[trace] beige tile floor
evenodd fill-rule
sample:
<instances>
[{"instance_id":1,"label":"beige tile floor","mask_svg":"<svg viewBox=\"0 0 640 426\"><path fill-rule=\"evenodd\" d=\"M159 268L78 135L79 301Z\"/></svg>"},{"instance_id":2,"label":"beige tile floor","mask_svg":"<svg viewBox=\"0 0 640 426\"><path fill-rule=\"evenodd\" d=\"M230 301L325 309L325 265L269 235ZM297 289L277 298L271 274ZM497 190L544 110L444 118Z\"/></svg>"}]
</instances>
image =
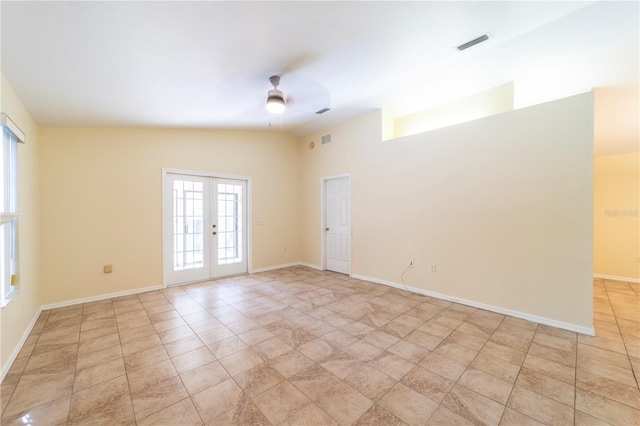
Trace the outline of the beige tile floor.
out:
<instances>
[{"instance_id":1,"label":"beige tile floor","mask_svg":"<svg viewBox=\"0 0 640 426\"><path fill-rule=\"evenodd\" d=\"M640 424L640 397L636 373L640 372L640 285L603 280L594 280L596 337L590 337L510 317L303 267L293 268L180 287L43 312L2 385L2 424L175 425L316 425L493 424L510 425L561 424Z\"/></svg>"}]
</instances>

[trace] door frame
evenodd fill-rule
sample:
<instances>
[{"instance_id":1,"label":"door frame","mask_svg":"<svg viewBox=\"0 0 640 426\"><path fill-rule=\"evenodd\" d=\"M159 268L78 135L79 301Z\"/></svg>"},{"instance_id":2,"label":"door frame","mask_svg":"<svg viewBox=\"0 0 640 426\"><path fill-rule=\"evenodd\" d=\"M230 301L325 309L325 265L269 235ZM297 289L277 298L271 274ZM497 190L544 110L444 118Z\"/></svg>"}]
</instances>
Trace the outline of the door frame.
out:
<instances>
[{"instance_id":1,"label":"door frame","mask_svg":"<svg viewBox=\"0 0 640 426\"><path fill-rule=\"evenodd\" d=\"M247 176L234 175L203 171L179 169L162 167L161 196L161 208L162 212L161 229L162 242L161 247L162 271L162 288L168 288L167 277L171 262L167 262L165 258L165 245L172 243L168 235L164 235L167 223L171 215L165 208L169 200L166 188L169 174L177 174L189 176L226 179L241 180L246 182L246 192L247 228L246 232L247 242L247 273L252 273L252 189L252 184L251 177ZM176 284L177 285L190 284L188 282Z\"/></svg>"},{"instance_id":2,"label":"door frame","mask_svg":"<svg viewBox=\"0 0 640 426\"><path fill-rule=\"evenodd\" d=\"M326 234L325 230L326 226L326 191L327 181L344 178L348 178L349 190L349 199L348 203L349 213L349 239L348 243L349 253L349 271L348 275L352 277L352 231L353 227L352 216L353 218L352 209L352 185L351 172L342 174L327 176L321 178L321 207L320 236L321 246L321 270L327 270L326 247Z\"/></svg>"}]
</instances>

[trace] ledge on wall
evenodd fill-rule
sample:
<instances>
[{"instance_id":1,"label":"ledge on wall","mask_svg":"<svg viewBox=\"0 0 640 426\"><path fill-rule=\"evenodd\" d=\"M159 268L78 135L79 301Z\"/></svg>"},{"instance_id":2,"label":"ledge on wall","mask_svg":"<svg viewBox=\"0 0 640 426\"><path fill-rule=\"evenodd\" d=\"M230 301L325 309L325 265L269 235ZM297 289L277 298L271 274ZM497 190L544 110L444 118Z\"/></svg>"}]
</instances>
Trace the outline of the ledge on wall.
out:
<instances>
[{"instance_id":1,"label":"ledge on wall","mask_svg":"<svg viewBox=\"0 0 640 426\"><path fill-rule=\"evenodd\" d=\"M384 132L384 141L424 132L482 118L514 110L514 83L510 82L490 89L406 115L398 117L385 117L385 123L390 129Z\"/></svg>"}]
</instances>

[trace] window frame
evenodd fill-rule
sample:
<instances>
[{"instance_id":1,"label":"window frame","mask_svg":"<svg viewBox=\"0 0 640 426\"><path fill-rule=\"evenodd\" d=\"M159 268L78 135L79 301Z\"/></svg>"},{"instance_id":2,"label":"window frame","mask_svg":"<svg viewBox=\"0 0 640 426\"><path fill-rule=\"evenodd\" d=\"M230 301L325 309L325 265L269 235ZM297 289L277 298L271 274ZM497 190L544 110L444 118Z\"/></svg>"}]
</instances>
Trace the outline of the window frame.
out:
<instances>
[{"instance_id":1,"label":"window frame","mask_svg":"<svg viewBox=\"0 0 640 426\"><path fill-rule=\"evenodd\" d=\"M3 254L0 266L0 305L3 309L15 296L20 291L19 270L19 236L18 175L18 145L25 142L25 135L6 113L0 113L0 127L2 131L2 140L0 161L3 166L3 172L0 178L0 222L2 239L0 243L0 250Z\"/></svg>"}]
</instances>

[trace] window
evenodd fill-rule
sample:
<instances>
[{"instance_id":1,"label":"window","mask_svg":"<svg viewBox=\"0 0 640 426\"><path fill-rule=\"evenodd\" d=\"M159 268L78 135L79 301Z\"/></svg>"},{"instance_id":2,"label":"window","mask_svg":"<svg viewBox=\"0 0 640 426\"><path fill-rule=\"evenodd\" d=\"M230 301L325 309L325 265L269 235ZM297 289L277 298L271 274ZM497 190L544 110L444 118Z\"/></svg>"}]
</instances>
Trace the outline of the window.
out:
<instances>
[{"instance_id":1,"label":"window","mask_svg":"<svg viewBox=\"0 0 640 426\"><path fill-rule=\"evenodd\" d=\"M19 287L18 237L18 223L19 219L18 208L17 171L17 142L24 142L24 135L20 130L9 118L6 114L2 113L0 117L2 130L2 145L0 149L0 161L3 171L0 177L0 298L0 305L4 307L16 293Z\"/></svg>"}]
</instances>

